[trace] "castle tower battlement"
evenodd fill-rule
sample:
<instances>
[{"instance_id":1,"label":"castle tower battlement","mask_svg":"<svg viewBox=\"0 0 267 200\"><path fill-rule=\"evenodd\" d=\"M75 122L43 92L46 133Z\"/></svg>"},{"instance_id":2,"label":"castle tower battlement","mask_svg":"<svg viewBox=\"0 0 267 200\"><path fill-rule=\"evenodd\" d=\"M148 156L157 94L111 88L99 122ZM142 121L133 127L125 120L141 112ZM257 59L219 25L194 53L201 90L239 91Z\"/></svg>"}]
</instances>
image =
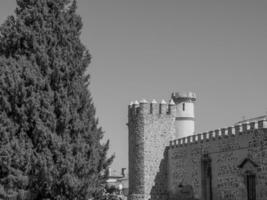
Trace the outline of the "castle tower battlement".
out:
<instances>
[{"instance_id":1,"label":"castle tower battlement","mask_svg":"<svg viewBox=\"0 0 267 200\"><path fill-rule=\"evenodd\" d=\"M239 123L232 126L198 134L195 134L195 123L194 104L196 100L196 95L191 92L187 93L173 93L168 104L163 100L159 103L155 100L148 102L145 100L132 102L128 108L129 150L129 200L175 200L179 199L218 200L226 199L233 200L239 200L248 199L248 196L254 195L257 200L267 200L267 195L266 191L267 179L267 123L266 119Z\"/></svg>"},{"instance_id":2,"label":"castle tower battlement","mask_svg":"<svg viewBox=\"0 0 267 200\"><path fill-rule=\"evenodd\" d=\"M149 103L145 100L139 101L141 102L136 101L130 104L128 108L129 147L129 200L143 200L154 199L167 200L168 197L167 192L167 176L166 171L167 167L166 152L166 148L169 144L169 141L174 139L176 107L175 103L171 100L168 104L163 100L159 103L155 100Z\"/></svg>"},{"instance_id":3,"label":"castle tower battlement","mask_svg":"<svg viewBox=\"0 0 267 200\"><path fill-rule=\"evenodd\" d=\"M176 105L176 120L175 124L176 132L175 137L178 138L182 138L191 135L195 133L195 121L194 104L196 100L196 94L191 92L177 92L172 94L171 98L172 98Z\"/></svg>"},{"instance_id":4,"label":"castle tower battlement","mask_svg":"<svg viewBox=\"0 0 267 200\"><path fill-rule=\"evenodd\" d=\"M154 115L160 117L164 117L164 115L175 115L176 113L176 109L175 104L172 99L167 104L165 100L162 100L159 104L155 99L150 102L151 103L147 102L145 99L138 102L139 101L131 102L128 108L128 114L132 116L132 117L136 116L135 117L141 114L146 115Z\"/></svg>"}]
</instances>

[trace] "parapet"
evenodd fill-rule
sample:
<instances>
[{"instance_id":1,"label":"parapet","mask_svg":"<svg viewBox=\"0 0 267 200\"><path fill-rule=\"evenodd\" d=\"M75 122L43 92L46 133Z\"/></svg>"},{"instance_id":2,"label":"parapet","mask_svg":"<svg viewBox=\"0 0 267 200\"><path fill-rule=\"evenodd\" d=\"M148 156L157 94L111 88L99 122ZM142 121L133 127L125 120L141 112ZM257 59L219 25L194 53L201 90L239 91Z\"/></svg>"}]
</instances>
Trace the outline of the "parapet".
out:
<instances>
[{"instance_id":1,"label":"parapet","mask_svg":"<svg viewBox=\"0 0 267 200\"><path fill-rule=\"evenodd\" d=\"M216 130L202 133L193 135L186 137L170 141L170 146L171 148L180 146L184 146L192 144L201 143L208 141L215 140L223 138L233 137L244 134L248 133L251 130L267 129L267 119L255 122L247 123L246 123L225 128L217 129Z\"/></svg>"},{"instance_id":2,"label":"parapet","mask_svg":"<svg viewBox=\"0 0 267 200\"><path fill-rule=\"evenodd\" d=\"M171 99L167 104L165 100L163 100L159 103L154 99L150 102L149 102L144 99L139 102L137 101L131 102L128 108L129 112L129 114L140 114L138 113L147 114L170 115L174 115L176 112L176 107L174 101Z\"/></svg>"},{"instance_id":3,"label":"parapet","mask_svg":"<svg viewBox=\"0 0 267 200\"><path fill-rule=\"evenodd\" d=\"M179 103L185 101L190 101L195 102L196 100L196 94L192 92L175 92L177 93L172 93L172 97L171 98L176 102L174 103Z\"/></svg>"}]
</instances>

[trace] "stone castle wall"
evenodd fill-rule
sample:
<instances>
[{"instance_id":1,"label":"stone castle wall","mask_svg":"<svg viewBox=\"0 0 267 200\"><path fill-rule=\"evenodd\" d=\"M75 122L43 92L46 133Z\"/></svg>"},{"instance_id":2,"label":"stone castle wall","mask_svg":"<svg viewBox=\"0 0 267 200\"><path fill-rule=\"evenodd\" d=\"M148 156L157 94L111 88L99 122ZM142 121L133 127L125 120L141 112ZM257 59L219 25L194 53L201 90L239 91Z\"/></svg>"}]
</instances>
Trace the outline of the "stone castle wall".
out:
<instances>
[{"instance_id":1,"label":"stone castle wall","mask_svg":"<svg viewBox=\"0 0 267 200\"><path fill-rule=\"evenodd\" d=\"M130 109L129 107L128 118L129 118L128 123L129 135L128 139L129 149L129 194L132 200L134 200L143 199L144 189L144 141L144 117L137 109L137 105L133 105Z\"/></svg>"},{"instance_id":2,"label":"stone castle wall","mask_svg":"<svg viewBox=\"0 0 267 200\"><path fill-rule=\"evenodd\" d=\"M157 199L164 200L168 198L167 191L167 161L165 158L167 152L165 151L168 144L171 139L172 141L175 130L175 105L167 104L163 101L160 105L154 101L153 103L148 103L144 101L139 104L136 103L129 107L129 120L128 124L129 130L129 193L129 200L138 200Z\"/></svg>"},{"instance_id":3,"label":"stone castle wall","mask_svg":"<svg viewBox=\"0 0 267 200\"><path fill-rule=\"evenodd\" d=\"M247 200L248 183L253 188L255 184L256 191L255 196L257 200L267 200L267 120L263 121L247 123L204 133L193 135L183 138L173 140L176 132L177 110L177 105L172 101L168 104L163 100L159 105L154 99L150 104L144 100L139 103L135 102L129 106L128 113L129 143L129 200Z\"/></svg>"},{"instance_id":4,"label":"stone castle wall","mask_svg":"<svg viewBox=\"0 0 267 200\"><path fill-rule=\"evenodd\" d=\"M197 199L205 200L203 194L205 185L203 173L203 158L208 155L211 165L211 181L212 187L211 192L212 200L243 200L247 199L246 173L254 173L256 177L256 200L267 200L267 121L262 121L257 123L244 124L240 126L232 127L209 132L171 141L168 152L168 185L169 199L177 199L181 194L181 187L186 186L193 189L193 196Z\"/></svg>"}]
</instances>

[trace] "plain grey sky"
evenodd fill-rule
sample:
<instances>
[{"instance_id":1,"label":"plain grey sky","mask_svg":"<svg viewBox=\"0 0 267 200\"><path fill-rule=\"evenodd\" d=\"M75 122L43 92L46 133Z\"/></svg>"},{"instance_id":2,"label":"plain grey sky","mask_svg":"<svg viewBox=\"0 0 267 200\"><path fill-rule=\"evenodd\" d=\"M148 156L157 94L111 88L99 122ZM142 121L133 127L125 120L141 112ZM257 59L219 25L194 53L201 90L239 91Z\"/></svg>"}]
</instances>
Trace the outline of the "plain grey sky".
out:
<instances>
[{"instance_id":1,"label":"plain grey sky","mask_svg":"<svg viewBox=\"0 0 267 200\"><path fill-rule=\"evenodd\" d=\"M155 99L159 101L163 98L169 100L172 91L193 91L197 93L196 112L196 126L197 132L207 131L232 125L234 123L241 120L243 116L247 118L265 114L267 110L267 11L267 0L145 0L78 0L78 10L82 17L84 24L82 35L82 40L91 52L92 62L89 67L92 78L90 89L92 93L101 125L105 131L105 137L111 140L110 153L115 152L116 158L113 164L113 170L128 166L128 152L127 107L130 101L145 98L149 100ZM2 23L8 15L13 13L16 6L16 0L0 0L0 22Z\"/></svg>"}]
</instances>

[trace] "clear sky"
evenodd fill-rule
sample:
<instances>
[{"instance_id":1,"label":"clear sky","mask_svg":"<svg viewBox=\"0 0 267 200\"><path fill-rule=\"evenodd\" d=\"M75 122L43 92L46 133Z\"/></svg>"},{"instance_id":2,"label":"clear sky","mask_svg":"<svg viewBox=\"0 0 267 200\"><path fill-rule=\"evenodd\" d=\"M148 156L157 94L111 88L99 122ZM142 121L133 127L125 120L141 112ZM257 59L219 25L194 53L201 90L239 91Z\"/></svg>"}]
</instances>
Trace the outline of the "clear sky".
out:
<instances>
[{"instance_id":1,"label":"clear sky","mask_svg":"<svg viewBox=\"0 0 267 200\"><path fill-rule=\"evenodd\" d=\"M90 86L100 123L105 131L105 138L111 139L111 150L117 155L112 168L117 169L128 166L128 152L127 107L130 101L144 99L150 100L154 98L159 101L170 98L171 92L180 91L193 91L197 93L196 112L196 126L197 132L201 132L229 126L245 117L247 118L265 114L267 109L267 0L145 0L78 0L79 13L81 14L84 24L82 35L82 40L92 54L92 62L89 68L92 77ZM16 5L15 0L0 0L0 22L2 23L7 16L13 13Z\"/></svg>"}]
</instances>

